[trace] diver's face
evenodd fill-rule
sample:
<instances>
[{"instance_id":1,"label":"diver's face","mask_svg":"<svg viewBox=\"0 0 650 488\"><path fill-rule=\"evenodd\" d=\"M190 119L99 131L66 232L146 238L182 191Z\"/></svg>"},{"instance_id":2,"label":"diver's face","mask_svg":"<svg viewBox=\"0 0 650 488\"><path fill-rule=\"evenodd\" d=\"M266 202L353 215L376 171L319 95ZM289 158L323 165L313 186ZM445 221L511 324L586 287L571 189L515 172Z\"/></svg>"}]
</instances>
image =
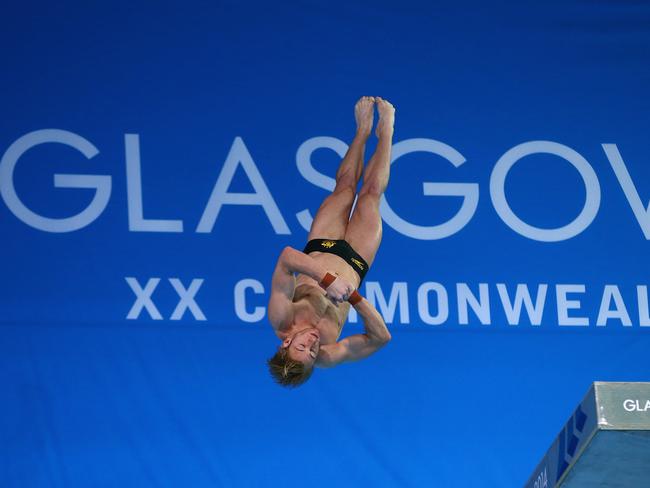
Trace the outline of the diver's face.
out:
<instances>
[{"instance_id":1,"label":"diver's face","mask_svg":"<svg viewBox=\"0 0 650 488\"><path fill-rule=\"evenodd\" d=\"M320 344L320 334L317 328L311 327L297 332L294 336L285 340L282 347L288 347L288 352L291 359L301 362L307 366L313 365L319 352Z\"/></svg>"}]
</instances>

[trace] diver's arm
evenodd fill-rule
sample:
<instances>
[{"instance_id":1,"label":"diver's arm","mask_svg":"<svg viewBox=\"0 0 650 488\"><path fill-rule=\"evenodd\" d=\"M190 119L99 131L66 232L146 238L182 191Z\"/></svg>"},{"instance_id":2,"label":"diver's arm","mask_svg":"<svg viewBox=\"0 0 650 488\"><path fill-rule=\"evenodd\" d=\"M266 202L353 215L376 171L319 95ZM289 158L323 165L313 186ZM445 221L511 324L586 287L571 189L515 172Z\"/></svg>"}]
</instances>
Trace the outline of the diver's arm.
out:
<instances>
[{"instance_id":1,"label":"diver's arm","mask_svg":"<svg viewBox=\"0 0 650 488\"><path fill-rule=\"evenodd\" d=\"M385 345L391 340L391 336L382 317L376 309L364 298L363 298L353 306L362 318L364 323L365 333L361 334L352 335L342 340L335 344L321 346L317 362L318 365L324 367L331 367L346 362L358 361L371 355L377 351Z\"/></svg>"}]
</instances>

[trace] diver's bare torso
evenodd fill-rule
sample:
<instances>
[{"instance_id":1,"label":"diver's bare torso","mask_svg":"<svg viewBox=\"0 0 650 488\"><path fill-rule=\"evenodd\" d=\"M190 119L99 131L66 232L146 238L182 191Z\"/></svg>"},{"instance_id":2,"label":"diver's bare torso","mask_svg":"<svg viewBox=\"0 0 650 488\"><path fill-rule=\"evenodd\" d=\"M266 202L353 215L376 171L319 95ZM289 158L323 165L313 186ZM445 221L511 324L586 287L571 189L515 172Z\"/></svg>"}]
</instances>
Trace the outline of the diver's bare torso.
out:
<instances>
[{"instance_id":1,"label":"diver's bare torso","mask_svg":"<svg viewBox=\"0 0 650 488\"><path fill-rule=\"evenodd\" d=\"M320 334L320 342L322 346L336 343L341 334L343 326L347 318L350 307L348 302L336 304L326 297L326 293L319 285L317 281L306 275L300 273L296 278L296 283L293 300L293 311L294 323L285 329L275 329L276 335L283 340L300 330L309 327L316 327ZM360 281L359 275L340 257L333 254L317 252L313 252L308 255L320 263L323 267L337 274L351 283L357 288Z\"/></svg>"}]
</instances>

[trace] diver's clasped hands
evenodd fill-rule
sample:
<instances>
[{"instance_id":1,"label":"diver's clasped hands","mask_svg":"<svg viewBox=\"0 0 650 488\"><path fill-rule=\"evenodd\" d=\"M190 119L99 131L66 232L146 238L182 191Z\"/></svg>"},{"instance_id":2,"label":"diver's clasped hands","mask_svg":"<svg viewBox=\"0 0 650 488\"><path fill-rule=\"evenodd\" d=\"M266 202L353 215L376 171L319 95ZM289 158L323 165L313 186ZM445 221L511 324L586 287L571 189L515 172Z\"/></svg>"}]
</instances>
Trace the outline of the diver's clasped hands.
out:
<instances>
[{"instance_id":1,"label":"diver's clasped hands","mask_svg":"<svg viewBox=\"0 0 650 488\"><path fill-rule=\"evenodd\" d=\"M319 284L326 291L326 295L333 303L338 304L347 301L354 292L355 288L349 281L337 275L333 275L327 272L326 274Z\"/></svg>"}]
</instances>

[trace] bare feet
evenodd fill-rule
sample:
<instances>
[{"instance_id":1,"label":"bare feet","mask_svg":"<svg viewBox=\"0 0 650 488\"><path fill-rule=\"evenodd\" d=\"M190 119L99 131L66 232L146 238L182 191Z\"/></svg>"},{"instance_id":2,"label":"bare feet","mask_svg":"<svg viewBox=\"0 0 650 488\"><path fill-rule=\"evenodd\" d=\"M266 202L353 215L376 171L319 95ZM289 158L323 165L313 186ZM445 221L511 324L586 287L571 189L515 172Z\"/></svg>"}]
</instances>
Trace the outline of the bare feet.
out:
<instances>
[{"instance_id":1,"label":"bare feet","mask_svg":"<svg viewBox=\"0 0 650 488\"><path fill-rule=\"evenodd\" d=\"M379 120L376 129L376 134L378 138L387 137L392 137L393 134L395 107L389 102L377 96L375 99L379 116Z\"/></svg>"},{"instance_id":2,"label":"bare feet","mask_svg":"<svg viewBox=\"0 0 650 488\"><path fill-rule=\"evenodd\" d=\"M367 137L370 133L372 128L374 116L374 105L375 101L374 97L364 96L357 101L354 109L357 126L357 132Z\"/></svg>"}]
</instances>

